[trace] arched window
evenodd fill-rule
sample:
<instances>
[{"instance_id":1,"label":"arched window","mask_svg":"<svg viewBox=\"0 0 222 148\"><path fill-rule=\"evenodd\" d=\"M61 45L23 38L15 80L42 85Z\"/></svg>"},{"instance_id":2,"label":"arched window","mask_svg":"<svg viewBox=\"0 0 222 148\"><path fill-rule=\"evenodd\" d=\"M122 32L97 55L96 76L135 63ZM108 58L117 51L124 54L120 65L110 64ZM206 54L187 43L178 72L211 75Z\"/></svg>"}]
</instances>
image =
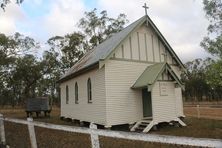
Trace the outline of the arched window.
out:
<instances>
[{"instance_id":1,"label":"arched window","mask_svg":"<svg viewBox=\"0 0 222 148\"><path fill-rule=\"evenodd\" d=\"M88 103L92 103L92 91L91 80L92 79L88 78L87 85L87 89L88 99Z\"/></svg>"},{"instance_id":2,"label":"arched window","mask_svg":"<svg viewBox=\"0 0 222 148\"><path fill-rule=\"evenodd\" d=\"M69 102L69 88L67 84L66 86L66 104L70 103Z\"/></svg>"},{"instance_id":3,"label":"arched window","mask_svg":"<svg viewBox=\"0 0 222 148\"><path fill-rule=\"evenodd\" d=\"M76 81L75 86L75 104L78 104L79 103L78 96L78 85Z\"/></svg>"}]
</instances>

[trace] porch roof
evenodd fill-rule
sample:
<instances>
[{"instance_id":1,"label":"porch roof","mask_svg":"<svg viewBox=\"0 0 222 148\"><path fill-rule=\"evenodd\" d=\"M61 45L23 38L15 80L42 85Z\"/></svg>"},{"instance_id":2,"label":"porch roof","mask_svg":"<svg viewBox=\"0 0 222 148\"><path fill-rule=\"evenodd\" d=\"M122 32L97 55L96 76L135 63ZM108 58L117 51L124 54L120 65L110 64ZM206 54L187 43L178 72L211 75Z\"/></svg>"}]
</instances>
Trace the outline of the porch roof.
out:
<instances>
[{"instance_id":1,"label":"porch roof","mask_svg":"<svg viewBox=\"0 0 222 148\"><path fill-rule=\"evenodd\" d=\"M147 67L144 71L136 81L133 85L132 88L142 88L146 87L150 85L152 85L156 82L159 77L164 71L165 70L169 71L169 72L173 78L177 81L177 82L183 89L183 84L174 72L173 70L170 66L170 65L165 62L163 63L158 63Z\"/></svg>"}]
</instances>

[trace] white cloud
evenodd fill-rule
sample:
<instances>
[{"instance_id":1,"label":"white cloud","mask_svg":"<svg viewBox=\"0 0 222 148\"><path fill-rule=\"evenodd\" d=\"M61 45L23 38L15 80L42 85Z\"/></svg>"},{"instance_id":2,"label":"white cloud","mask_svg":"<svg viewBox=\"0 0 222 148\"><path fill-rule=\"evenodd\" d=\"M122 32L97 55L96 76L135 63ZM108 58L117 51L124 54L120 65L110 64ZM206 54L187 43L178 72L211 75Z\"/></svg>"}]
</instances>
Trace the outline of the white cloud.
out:
<instances>
[{"instance_id":1,"label":"white cloud","mask_svg":"<svg viewBox=\"0 0 222 148\"><path fill-rule=\"evenodd\" d=\"M148 14L171 45L180 58L185 62L193 59L199 57L205 57L209 55L199 46L202 39L206 34L206 30L208 23L206 19L205 20L205 15L202 9L202 1L187 0L185 1L171 0L165 1L167 0L160 0L156 1L152 0L153 1L146 1L149 7ZM127 2L124 0L114 0L110 1L106 0L99 0L100 9L104 9L108 11L109 15L111 12L111 16L115 16L120 13L126 13L131 23L132 22L144 15L144 10L142 7L145 1L139 0L127 0Z\"/></svg>"},{"instance_id":2,"label":"white cloud","mask_svg":"<svg viewBox=\"0 0 222 148\"><path fill-rule=\"evenodd\" d=\"M110 16L115 17L121 13L125 13L130 21L131 23L144 15L144 10L142 7L145 1L149 7L148 14L166 38L180 58L185 62L198 57L205 57L208 55L199 45L200 42L206 34L206 29L208 25L205 15L202 9L202 1L188 0L181 1L175 0L157 0L159 1L151 0L126 0L97 0L96 3L99 10L107 10ZM63 35L71 32L77 29L76 23L83 17L83 13L87 10L83 0L51 0L46 2L42 0L24 1L29 4L26 5L34 8L39 7L44 4L49 9L34 19L26 16L28 12L25 13L21 6L19 6L13 3L8 5L5 12L0 12L0 32L7 34L12 34L17 31L35 38L44 44L49 37L56 35Z\"/></svg>"},{"instance_id":3,"label":"white cloud","mask_svg":"<svg viewBox=\"0 0 222 148\"><path fill-rule=\"evenodd\" d=\"M43 25L49 34L49 36L59 35L63 35L70 32L74 31L75 28L76 30L76 24L78 21L83 15L84 10L85 10L84 6L83 1L79 0L74 0L76 1L70 0L65 0L67 1L61 0L54 0L50 9L50 11L43 19Z\"/></svg>"},{"instance_id":4,"label":"white cloud","mask_svg":"<svg viewBox=\"0 0 222 148\"><path fill-rule=\"evenodd\" d=\"M25 21L26 18L24 13L20 7L18 5L14 4L11 4L7 5L5 13L1 8L0 11L1 11L0 14L0 32L9 35L14 34L17 30L18 32L18 29L16 25L16 22L21 22Z\"/></svg>"}]
</instances>

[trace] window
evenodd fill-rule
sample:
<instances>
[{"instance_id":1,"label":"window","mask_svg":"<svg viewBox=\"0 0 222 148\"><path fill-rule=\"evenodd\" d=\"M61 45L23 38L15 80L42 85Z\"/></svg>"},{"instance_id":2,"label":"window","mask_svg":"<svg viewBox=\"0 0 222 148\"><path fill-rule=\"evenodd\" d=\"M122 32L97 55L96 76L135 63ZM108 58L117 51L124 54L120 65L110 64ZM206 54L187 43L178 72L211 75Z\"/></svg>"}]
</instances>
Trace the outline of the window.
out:
<instances>
[{"instance_id":1,"label":"window","mask_svg":"<svg viewBox=\"0 0 222 148\"><path fill-rule=\"evenodd\" d=\"M92 103L92 91L91 80L92 79L88 78L87 85L87 89L88 99L88 103Z\"/></svg>"},{"instance_id":2,"label":"window","mask_svg":"<svg viewBox=\"0 0 222 148\"><path fill-rule=\"evenodd\" d=\"M78 99L78 85L76 81L75 86L75 104L78 104L79 100Z\"/></svg>"},{"instance_id":3,"label":"window","mask_svg":"<svg viewBox=\"0 0 222 148\"><path fill-rule=\"evenodd\" d=\"M66 86L66 104L70 103L69 102L69 88L67 84Z\"/></svg>"}]
</instances>

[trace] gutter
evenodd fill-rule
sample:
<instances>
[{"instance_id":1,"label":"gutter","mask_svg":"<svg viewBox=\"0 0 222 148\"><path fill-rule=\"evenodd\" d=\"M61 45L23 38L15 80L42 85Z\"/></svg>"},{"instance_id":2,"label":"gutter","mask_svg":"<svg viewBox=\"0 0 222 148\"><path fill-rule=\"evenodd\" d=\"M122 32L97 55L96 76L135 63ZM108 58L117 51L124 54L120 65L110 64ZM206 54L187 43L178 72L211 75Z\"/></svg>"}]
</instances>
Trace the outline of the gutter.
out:
<instances>
[{"instance_id":1,"label":"gutter","mask_svg":"<svg viewBox=\"0 0 222 148\"><path fill-rule=\"evenodd\" d=\"M59 84L69 80L78 76L87 72L96 68L99 68L99 61L96 62L91 64L84 68L79 70L79 71L73 73L65 77L60 79L57 81L56 82L56 83L60 83Z\"/></svg>"}]
</instances>

